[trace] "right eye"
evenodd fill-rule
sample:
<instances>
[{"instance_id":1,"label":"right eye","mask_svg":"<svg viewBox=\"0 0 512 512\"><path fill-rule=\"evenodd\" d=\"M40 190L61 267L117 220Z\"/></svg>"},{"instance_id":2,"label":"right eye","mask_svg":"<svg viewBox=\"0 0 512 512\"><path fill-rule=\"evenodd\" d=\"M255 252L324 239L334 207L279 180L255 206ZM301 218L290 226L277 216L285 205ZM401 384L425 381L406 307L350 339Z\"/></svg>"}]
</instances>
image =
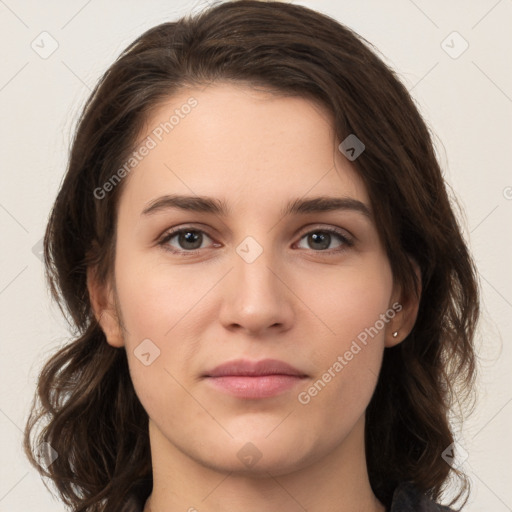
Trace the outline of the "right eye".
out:
<instances>
[{"instance_id":1,"label":"right eye","mask_svg":"<svg viewBox=\"0 0 512 512\"><path fill-rule=\"evenodd\" d=\"M205 236L211 239L204 231L190 227L186 227L167 232L157 244L161 246L166 250L168 250L174 253L182 253L195 254L202 248L201 246ZM176 243L182 247L176 247L169 243L176 238Z\"/></svg>"}]
</instances>

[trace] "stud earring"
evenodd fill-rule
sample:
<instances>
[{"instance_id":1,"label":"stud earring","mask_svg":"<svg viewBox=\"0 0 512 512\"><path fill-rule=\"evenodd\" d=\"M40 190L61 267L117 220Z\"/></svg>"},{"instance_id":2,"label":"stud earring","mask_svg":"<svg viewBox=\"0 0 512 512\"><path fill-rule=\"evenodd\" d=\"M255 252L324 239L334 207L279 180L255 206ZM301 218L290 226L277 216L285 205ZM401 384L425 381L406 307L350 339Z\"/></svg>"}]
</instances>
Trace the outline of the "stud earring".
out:
<instances>
[{"instance_id":1,"label":"stud earring","mask_svg":"<svg viewBox=\"0 0 512 512\"><path fill-rule=\"evenodd\" d=\"M394 337L392 338L397 338L398 334L398 331L394 331L396 332L393 332L392 336Z\"/></svg>"}]
</instances>

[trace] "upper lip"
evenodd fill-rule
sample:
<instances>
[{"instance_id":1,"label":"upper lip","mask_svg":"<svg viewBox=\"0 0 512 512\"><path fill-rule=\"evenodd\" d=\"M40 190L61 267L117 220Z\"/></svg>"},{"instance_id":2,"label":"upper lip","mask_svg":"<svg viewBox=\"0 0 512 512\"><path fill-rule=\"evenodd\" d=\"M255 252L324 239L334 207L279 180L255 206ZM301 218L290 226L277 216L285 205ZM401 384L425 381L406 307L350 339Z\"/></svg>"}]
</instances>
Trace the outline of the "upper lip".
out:
<instances>
[{"instance_id":1,"label":"upper lip","mask_svg":"<svg viewBox=\"0 0 512 512\"><path fill-rule=\"evenodd\" d=\"M258 361L253 361L241 359L237 359L223 363L217 366L203 375L205 377L240 376L253 376L276 375L291 375L296 376L305 377L308 375L289 364L279 360L273 359L266 359Z\"/></svg>"}]
</instances>

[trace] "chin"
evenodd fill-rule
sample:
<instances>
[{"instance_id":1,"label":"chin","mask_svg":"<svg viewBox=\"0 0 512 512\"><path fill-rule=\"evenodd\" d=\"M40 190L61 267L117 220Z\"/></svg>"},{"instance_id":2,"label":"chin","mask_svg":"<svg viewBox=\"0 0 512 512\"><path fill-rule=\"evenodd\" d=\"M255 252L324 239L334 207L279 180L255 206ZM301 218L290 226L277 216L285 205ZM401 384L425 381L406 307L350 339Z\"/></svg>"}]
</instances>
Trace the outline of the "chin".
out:
<instances>
[{"instance_id":1,"label":"chin","mask_svg":"<svg viewBox=\"0 0 512 512\"><path fill-rule=\"evenodd\" d=\"M264 434L256 433L252 436L246 433L243 437L232 439L227 443L223 440L220 445L214 442L215 446L208 447L209 443L203 444L200 451L195 454L201 464L214 470L229 473L229 472L259 478L268 478L269 474L275 476L288 474L307 466L315 457L304 445L300 438L295 439L284 432L284 436L272 439L273 434L267 438L269 430L266 430ZM205 458L206 454L210 454L209 458Z\"/></svg>"}]
</instances>

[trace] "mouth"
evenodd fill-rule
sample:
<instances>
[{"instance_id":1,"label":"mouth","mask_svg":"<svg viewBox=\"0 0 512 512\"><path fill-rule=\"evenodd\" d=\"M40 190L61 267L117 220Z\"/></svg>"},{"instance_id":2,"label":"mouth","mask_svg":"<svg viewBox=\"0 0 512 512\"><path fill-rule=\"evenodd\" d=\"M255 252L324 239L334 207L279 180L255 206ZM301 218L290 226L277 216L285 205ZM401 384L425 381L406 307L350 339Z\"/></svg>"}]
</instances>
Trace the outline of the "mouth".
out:
<instances>
[{"instance_id":1,"label":"mouth","mask_svg":"<svg viewBox=\"0 0 512 512\"><path fill-rule=\"evenodd\" d=\"M237 360L224 363L205 373L202 377L215 389L242 399L259 399L272 397L290 390L306 379L308 375L294 367L282 361L270 359L254 362L246 360Z\"/></svg>"}]
</instances>

